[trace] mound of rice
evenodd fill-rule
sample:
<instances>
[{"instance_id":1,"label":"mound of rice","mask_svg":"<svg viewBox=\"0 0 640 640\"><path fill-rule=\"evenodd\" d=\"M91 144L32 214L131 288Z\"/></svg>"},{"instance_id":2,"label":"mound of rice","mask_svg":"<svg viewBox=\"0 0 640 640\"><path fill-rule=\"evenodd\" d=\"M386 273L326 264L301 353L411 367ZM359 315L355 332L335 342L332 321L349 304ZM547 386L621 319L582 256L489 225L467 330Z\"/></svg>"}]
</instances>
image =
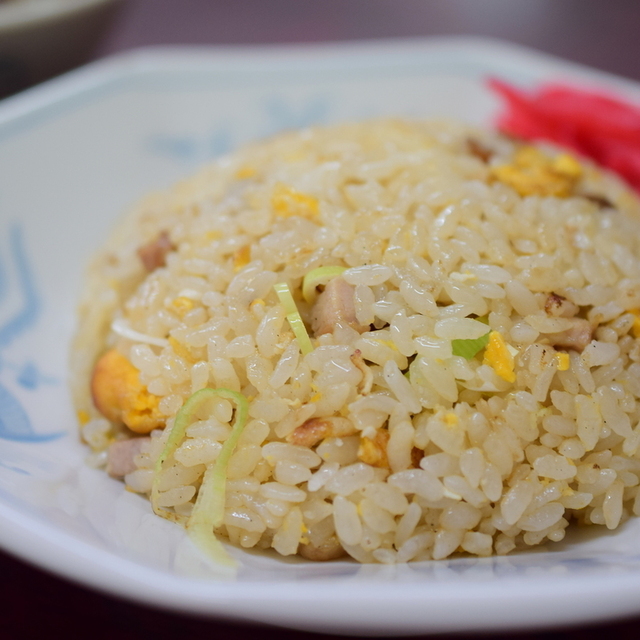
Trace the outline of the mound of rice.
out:
<instances>
[{"instance_id":1,"label":"mound of rice","mask_svg":"<svg viewBox=\"0 0 640 640\"><path fill-rule=\"evenodd\" d=\"M73 387L84 440L93 448L92 464L105 466L135 492L152 495L157 513L189 525L197 499L230 436L239 394L248 403L248 420L218 475L223 491L220 518L208 531L237 545L324 561L347 554L358 561L387 563L446 558L458 552L486 556L562 539L571 521L615 528L640 510L640 208L634 195L616 178L558 149L534 147L455 123L376 121L289 133L228 156L166 192L149 197L125 218L90 269L72 356ZM205 387L232 392L208 398L177 421L186 399ZM273 288L281 282L293 297L294 309Z\"/></svg>"}]
</instances>

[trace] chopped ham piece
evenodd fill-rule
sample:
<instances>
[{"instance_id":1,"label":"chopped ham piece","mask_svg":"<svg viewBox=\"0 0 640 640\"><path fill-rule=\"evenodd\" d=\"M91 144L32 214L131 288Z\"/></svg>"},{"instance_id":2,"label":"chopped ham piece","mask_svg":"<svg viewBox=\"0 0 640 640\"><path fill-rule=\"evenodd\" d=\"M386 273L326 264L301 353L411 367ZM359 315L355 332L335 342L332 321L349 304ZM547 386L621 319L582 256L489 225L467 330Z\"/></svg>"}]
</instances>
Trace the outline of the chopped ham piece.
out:
<instances>
[{"instance_id":1,"label":"chopped ham piece","mask_svg":"<svg viewBox=\"0 0 640 640\"><path fill-rule=\"evenodd\" d=\"M564 297L554 293L551 293L546 299L544 307L547 314L554 317L572 318L578 313L579 307Z\"/></svg>"},{"instance_id":2,"label":"chopped ham piece","mask_svg":"<svg viewBox=\"0 0 640 640\"><path fill-rule=\"evenodd\" d=\"M334 332L335 325L342 324L350 326L361 334L370 327L360 325L356 318L354 297L355 293L355 288L340 277L336 277L328 282L324 290L318 297L312 309L312 330L316 336Z\"/></svg>"},{"instance_id":3,"label":"chopped ham piece","mask_svg":"<svg viewBox=\"0 0 640 640\"><path fill-rule=\"evenodd\" d=\"M107 456L107 473L114 478L121 478L137 469L134 461L134 457L140 453L146 443L151 439L147 437L141 437L115 441L109 447Z\"/></svg>"},{"instance_id":4,"label":"chopped ham piece","mask_svg":"<svg viewBox=\"0 0 640 640\"><path fill-rule=\"evenodd\" d=\"M484 163L488 163L491 158L494 154L492 150L486 147L480 142L472 137L467 140L467 145L469 153L479 159Z\"/></svg>"},{"instance_id":5,"label":"chopped ham piece","mask_svg":"<svg viewBox=\"0 0 640 640\"><path fill-rule=\"evenodd\" d=\"M425 451L421 449L414 446L411 452L411 464L412 468L420 468L420 462L425 455Z\"/></svg>"},{"instance_id":6,"label":"chopped ham piece","mask_svg":"<svg viewBox=\"0 0 640 640\"><path fill-rule=\"evenodd\" d=\"M301 556L309 560L321 562L337 559L347 554L336 537L332 536L330 539L317 546L312 543L306 544L300 544L298 552Z\"/></svg>"},{"instance_id":7,"label":"chopped ham piece","mask_svg":"<svg viewBox=\"0 0 640 640\"><path fill-rule=\"evenodd\" d=\"M137 252L147 271L152 272L157 268L165 266L166 262L166 255L175 248L171 241L167 231L162 231L156 239L138 248Z\"/></svg>"},{"instance_id":8,"label":"chopped ham piece","mask_svg":"<svg viewBox=\"0 0 640 640\"><path fill-rule=\"evenodd\" d=\"M325 438L330 437L344 437L355 434L356 430L351 421L343 417L327 417L325 418L312 418L306 421L287 436L287 440L291 443L297 445L312 447Z\"/></svg>"},{"instance_id":9,"label":"chopped ham piece","mask_svg":"<svg viewBox=\"0 0 640 640\"><path fill-rule=\"evenodd\" d=\"M615 206L609 199L604 196L596 194L581 194L583 197L597 205L601 209L612 208L614 210Z\"/></svg>"},{"instance_id":10,"label":"chopped ham piece","mask_svg":"<svg viewBox=\"0 0 640 640\"><path fill-rule=\"evenodd\" d=\"M576 318L573 321L573 326L569 329L559 333L549 335L550 343L557 349L571 349L580 352L591 342L593 335L593 327L586 319Z\"/></svg>"}]
</instances>

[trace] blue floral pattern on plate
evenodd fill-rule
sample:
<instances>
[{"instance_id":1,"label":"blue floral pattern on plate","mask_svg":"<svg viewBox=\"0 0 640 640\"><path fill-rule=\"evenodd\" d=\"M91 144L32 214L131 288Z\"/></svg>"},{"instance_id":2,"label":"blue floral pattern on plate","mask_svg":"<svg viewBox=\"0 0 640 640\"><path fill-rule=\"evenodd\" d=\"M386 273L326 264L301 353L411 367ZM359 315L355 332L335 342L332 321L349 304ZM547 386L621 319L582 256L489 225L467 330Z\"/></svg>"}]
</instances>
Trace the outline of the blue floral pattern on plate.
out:
<instances>
[{"instance_id":1,"label":"blue floral pattern on plate","mask_svg":"<svg viewBox=\"0 0 640 640\"><path fill-rule=\"evenodd\" d=\"M56 383L55 379L41 374L36 365L31 362L18 366L1 358L3 351L31 329L36 323L41 314L41 300L35 283L35 279L25 249L22 228L15 223L9 230L9 255L16 277L15 285L19 290L22 300L19 309L8 317L0 326L0 372L4 369L13 370L16 374L16 382L25 389L34 390L41 384ZM0 383L0 438L22 442L40 442L47 441L60 437L63 433L40 434L36 433L26 410L10 390ZM8 271L0 260L0 308L10 292Z\"/></svg>"}]
</instances>

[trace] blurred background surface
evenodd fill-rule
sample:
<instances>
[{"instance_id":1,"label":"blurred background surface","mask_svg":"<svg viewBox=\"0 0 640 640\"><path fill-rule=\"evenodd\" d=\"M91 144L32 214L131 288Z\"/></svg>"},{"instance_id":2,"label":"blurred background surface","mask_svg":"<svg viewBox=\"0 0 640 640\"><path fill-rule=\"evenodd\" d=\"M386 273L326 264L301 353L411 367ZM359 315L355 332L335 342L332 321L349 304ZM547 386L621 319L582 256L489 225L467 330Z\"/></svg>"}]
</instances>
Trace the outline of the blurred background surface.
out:
<instances>
[{"instance_id":1,"label":"blurred background surface","mask_svg":"<svg viewBox=\"0 0 640 640\"><path fill-rule=\"evenodd\" d=\"M0 96L12 93L84 62L138 47L156 45L230 45L313 42L450 35L470 35L504 39L640 81L640 0L401 0L10 0L0 3ZM3 618L0 639L34 638L43 635L117 640L222 637L297 640L323 636L203 620L157 611L97 594L53 577L0 553L0 574L3 578ZM630 621L586 627L499 636L516 640L589 640L610 637L622 640L639 638L639 618Z\"/></svg>"},{"instance_id":2,"label":"blurred background surface","mask_svg":"<svg viewBox=\"0 0 640 640\"><path fill-rule=\"evenodd\" d=\"M640 23L640 2L635 0L455 0L126 0L119 17L97 51L99 56L139 46L163 44L244 44L310 42L398 37L417 37L462 34L504 39L629 77L640 79L638 27Z\"/></svg>"},{"instance_id":3,"label":"blurred background surface","mask_svg":"<svg viewBox=\"0 0 640 640\"><path fill-rule=\"evenodd\" d=\"M141 46L186 44L195 45L228 45L338 41L342 40L449 35L472 35L505 39L575 61L640 80L638 25L640 21L640 2L636 0L423 0L6 0L0 0L0 98L87 61Z\"/></svg>"}]
</instances>

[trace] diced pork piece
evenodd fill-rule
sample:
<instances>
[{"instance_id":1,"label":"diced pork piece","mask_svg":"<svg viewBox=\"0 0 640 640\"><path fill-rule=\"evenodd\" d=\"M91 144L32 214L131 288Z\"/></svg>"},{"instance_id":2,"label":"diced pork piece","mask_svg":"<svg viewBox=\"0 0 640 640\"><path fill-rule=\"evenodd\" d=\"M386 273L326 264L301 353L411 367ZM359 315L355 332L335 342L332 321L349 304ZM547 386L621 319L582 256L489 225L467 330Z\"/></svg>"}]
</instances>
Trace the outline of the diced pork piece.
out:
<instances>
[{"instance_id":1,"label":"diced pork piece","mask_svg":"<svg viewBox=\"0 0 640 640\"><path fill-rule=\"evenodd\" d=\"M290 443L301 446L312 447L325 438L330 437L344 437L355 434L356 430L352 422L345 417L337 417L315 418L311 418L295 429L287 438Z\"/></svg>"},{"instance_id":2,"label":"diced pork piece","mask_svg":"<svg viewBox=\"0 0 640 640\"><path fill-rule=\"evenodd\" d=\"M469 153L474 156L481 160L482 162L487 163L495 153L490 149L485 146L478 140L470 137L467 141L467 145Z\"/></svg>"},{"instance_id":3,"label":"diced pork piece","mask_svg":"<svg viewBox=\"0 0 640 640\"><path fill-rule=\"evenodd\" d=\"M318 546L311 543L307 544L300 544L298 550L299 555L309 560L322 562L336 559L347 555L346 552L340 544L337 538L334 536L327 541Z\"/></svg>"},{"instance_id":4,"label":"diced pork piece","mask_svg":"<svg viewBox=\"0 0 640 640\"><path fill-rule=\"evenodd\" d=\"M564 297L554 293L550 293L545 302L545 310L548 315L555 317L573 318L578 313L579 307Z\"/></svg>"},{"instance_id":5,"label":"diced pork piece","mask_svg":"<svg viewBox=\"0 0 640 640\"><path fill-rule=\"evenodd\" d=\"M115 441L109 446L107 456L107 473L114 478L121 478L137 469L134 460L135 456L141 453L146 443L150 441L149 437L131 438L131 439Z\"/></svg>"},{"instance_id":6,"label":"diced pork piece","mask_svg":"<svg viewBox=\"0 0 640 640\"><path fill-rule=\"evenodd\" d=\"M167 231L162 231L156 239L138 248L137 252L147 271L152 272L157 268L165 266L166 262L166 255L176 248L171 241Z\"/></svg>"},{"instance_id":7,"label":"diced pork piece","mask_svg":"<svg viewBox=\"0 0 640 640\"><path fill-rule=\"evenodd\" d=\"M350 326L360 333L367 331L370 327L360 325L356 318L354 297L355 293L355 288L340 277L336 277L328 282L324 290L318 297L312 309L312 330L316 336L334 332L335 325L342 324Z\"/></svg>"},{"instance_id":8,"label":"diced pork piece","mask_svg":"<svg viewBox=\"0 0 640 640\"><path fill-rule=\"evenodd\" d=\"M581 194L584 198L592 202L598 206L598 208L603 209L610 208L615 209L615 206L609 199L602 195L596 194L590 194Z\"/></svg>"},{"instance_id":9,"label":"diced pork piece","mask_svg":"<svg viewBox=\"0 0 640 640\"><path fill-rule=\"evenodd\" d=\"M558 349L574 350L580 352L591 342L594 330L592 326L586 319L576 318L573 321L573 326L565 331L554 334L549 334L549 338L553 346Z\"/></svg>"},{"instance_id":10,"label":"diced pork piece","mask_svg":"<svg viewBox=\"0 0 640 640\"><path fill-rule=\"evenodd\" d=\"M420 462L426 453L421 449L414 446L411 452L411 464L412 468L420 468Z\"/></svg>"}]
</instances>

